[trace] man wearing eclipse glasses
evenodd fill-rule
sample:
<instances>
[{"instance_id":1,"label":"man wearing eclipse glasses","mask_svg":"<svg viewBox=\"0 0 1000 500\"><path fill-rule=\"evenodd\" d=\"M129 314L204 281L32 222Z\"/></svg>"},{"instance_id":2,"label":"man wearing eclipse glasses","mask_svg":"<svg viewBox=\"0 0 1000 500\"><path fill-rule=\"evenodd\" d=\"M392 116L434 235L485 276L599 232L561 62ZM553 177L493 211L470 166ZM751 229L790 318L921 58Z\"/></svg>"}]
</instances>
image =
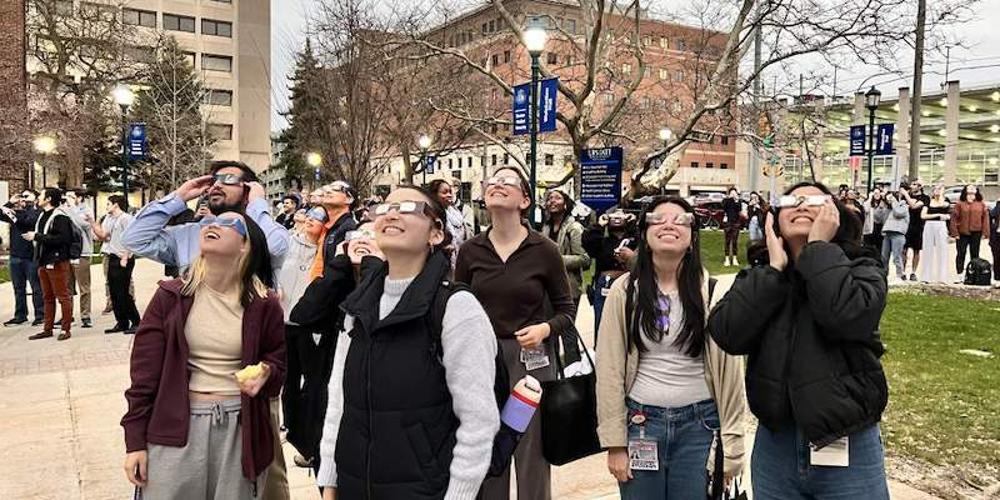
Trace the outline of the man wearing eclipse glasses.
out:
<instances>
[{"instance_id":1,"label":"man wearing eclipse glasses","mask_svg":"<svg viewBox=\"0 0 1000 500\"><path fill-rule=\"evenodd\" d=\"M188 180L173 192L162 198L150 203L140 211L126 231L123 238L125 246L134 253L166 265L178 266L182 273L199 253L199 225L194 223L166 227L170 218L185 211L188 202L205 195L208 202L208 208L215 216L230 211L244 213L260 227L266 237L273 270L279 269L288 247L288 231L272 218L263 186L259 183L256 175L245 163L233 161L215 161L210 163L211 174ZM271 282L271 276L263 281Z\"/></svg>"}]
</instances>

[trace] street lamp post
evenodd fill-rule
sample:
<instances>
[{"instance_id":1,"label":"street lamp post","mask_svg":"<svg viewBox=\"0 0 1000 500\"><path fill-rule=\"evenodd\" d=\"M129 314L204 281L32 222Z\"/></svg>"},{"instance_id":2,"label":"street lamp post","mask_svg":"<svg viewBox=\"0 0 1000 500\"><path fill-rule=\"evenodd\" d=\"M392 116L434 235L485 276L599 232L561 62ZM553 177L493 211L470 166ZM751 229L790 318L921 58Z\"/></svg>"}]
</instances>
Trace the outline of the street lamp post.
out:
<instances>
[{"instance_id":1,"label":"street lamp post","mask_svg":"<svg viewBox=\"0 0 1000 500\"><path fill-rule=\"evenodd\" d=\"M56 147L56 142L54 138L50 136L43 136L39 136L34 139L33 144L35 151L42 155L44 157L55 151ZM42 171L42 188L47 187L47 172L45 160L41 163Z\"/></svg>"},{"instance_id":2,"label":"street lamp post","mask_svg":"<svg viewBox=\"0 0 1000 500\"><path fill-rule=\"evenodd\" d=\"M881 92L872 86L869 91L865 93L866 105L869 111L869 116L868 159L867 193L871 193L873 188L873 174L875 147L875 137L876 133L875 126L875 122L876 112L880 104Z\"/></svg>"},{"instance_id":3,"label":"street lamp post","mask_svg":"<svg viewBox=\"0 0 1000 500\"><path fill-rule=\"evenodd\" d=\"M531 102L530 125L530 172L529 185L531 191L529 195L531 204L529 210L531 226L536 226L538 222L536 212L537 160L539 90L538 85L540 69L539 59L547 40L546 28L536 21L524 32L524 44L531 58L531 89L530 94Z\"/></svg>"},{"instance_id":4,"label":"street lamp post","mask_svg":"<svg viewBox=\"0 0 1000 500\"><path fill-rule=\"evenodd\" d=\"M432 141L430 137L426 135L421 135L418 139L418 146L421 152L420 160L422 176L422 185L426 186L427 182L426 176L427 174L427 156L429 148L431 147Z\"/></svg>"},{"instance_id":5,"label":"street lamp post","mask_svg":"<svg viewBox=\"0 0 1000 500\"><path fill-rule=\"evenodd\" d=\"M322 155L317 152L308 152L305 158L308 165L313 168L314 172L314 179L317 184L320 180L320 168L322 164L323 160Z\"/></svg>"},{"instance_id":6,"label":"street lamp post","mask_svg":"<svg viewBox=\"0 0 1000 500\"><path fill-rule=\"evenodd\" d=\"M660 139L663 143L664 148L668 147L669 142L672 137L672 131L668 128L663 128L659 131L658 135Z\"/></svg>"},{"instance_id":7,"label":"street lamp post","mask_svg":"<svg viewBox=\"0 0 1000 500\"><path fill-rule=\"evenodd\" d=\"M127 85L120 84L113 90L112 94L115 102L120 106L121 112L122 140L122 180L124 203L123 210L128 211L128 195L129 191L128 182L129 173L128 150L128 135L129 133L127 120L128 110L134 101L135 95Z\"/></svg>"}]
</instances>

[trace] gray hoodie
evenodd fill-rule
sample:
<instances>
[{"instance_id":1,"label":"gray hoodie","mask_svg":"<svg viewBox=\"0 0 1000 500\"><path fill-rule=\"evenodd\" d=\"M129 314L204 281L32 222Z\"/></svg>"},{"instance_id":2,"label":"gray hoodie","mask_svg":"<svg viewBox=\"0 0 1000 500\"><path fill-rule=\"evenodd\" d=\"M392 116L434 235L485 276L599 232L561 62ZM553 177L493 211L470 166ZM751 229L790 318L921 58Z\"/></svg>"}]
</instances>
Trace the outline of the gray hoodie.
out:
<instances>
[{"instance_id":1,"label":"gray hoodie","mask_svg":"<svg viewBox=\"0 0 1000 500\"><path fill-rule=\"evenodd\" d=\"M288 240L288 249L281 268L277 276L277 284L286 324L292 324L289 319L290 312L301 298L310 283L310 271L318 250L318 246L299 233L293 233Z\"/></svg>"},{"instance_id":2,"label":"gray hoodie","mask_svg":"<svg viewBox=\"0 0 1000 500\"><path fill-rule=\"evenodd\" d=\"M882 230L883 234L893 232L906 235L908 229L910 217L908 203L904 200L897 200L891 203L892 211L886 219Z\"/></svg>"}]
</instances>

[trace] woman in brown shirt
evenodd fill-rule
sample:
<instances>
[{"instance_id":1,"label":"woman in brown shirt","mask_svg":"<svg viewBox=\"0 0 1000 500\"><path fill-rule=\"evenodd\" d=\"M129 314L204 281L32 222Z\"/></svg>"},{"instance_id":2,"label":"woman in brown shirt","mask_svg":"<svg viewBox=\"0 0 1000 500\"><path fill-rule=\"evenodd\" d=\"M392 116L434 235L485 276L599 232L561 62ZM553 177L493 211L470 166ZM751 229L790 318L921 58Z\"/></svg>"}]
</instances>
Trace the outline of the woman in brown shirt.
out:
<instances>
[{"instance_id":1,"label":"woman in brown shirt","mask_svg":"<svg viewBox=\"0 0 1000 500\"><path fill-rule=\"evenodd\" d=\"M572 331L575 309L560 252L554 243L528 227L523 220L524 211L530 207L530 186L522 173L514 167L501 167L486 181L485 202L493 223L490 229L466 242L460 249L454 279L469 284L489 316L498 337L512 386L527 373L540 380L551 380L554 376L555 338ZM524 500L547 500L551 498L550 467L543 457L539 418L534 418L513 456L517 472L517 498ZM504 475L484 481L481 493L483 499L509 499L509 469Z\"/></svg>"},{"instance_id":2,"label":"woman in brown shirt","mask_svg":"<svg viewBox=\"0 0 1000 500\"><path fill-rule=\"evenodd\" d=\"M952 237L957 239L956 272L960 275L964 272L966 253L970 254L972 259L980 259L980 244L983 239L989 240L989 212L983 200L983 196L977 187L972 185L967 185L961 193L959 202L955 204L950 223L950 232Z\"/></svg>"}]
</instances>

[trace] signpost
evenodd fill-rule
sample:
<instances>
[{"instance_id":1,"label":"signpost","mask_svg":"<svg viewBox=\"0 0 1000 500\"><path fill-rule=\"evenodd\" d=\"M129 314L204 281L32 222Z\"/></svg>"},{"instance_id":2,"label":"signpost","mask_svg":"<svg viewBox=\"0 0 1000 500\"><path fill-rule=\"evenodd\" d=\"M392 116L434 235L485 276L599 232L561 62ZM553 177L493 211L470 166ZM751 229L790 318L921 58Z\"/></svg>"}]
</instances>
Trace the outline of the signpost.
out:
<instances>
[{"instance_id":1,"label":"signpost","mask_svg":"<svg viewBox=\"0 0 1000 500\"><path fill-rule=\"evenodd\" d=\"M582 150L581 155L580 167L581 179L581 202L597 212L601 212L620 203L622 187L622 168L624 157L623 148L615 147Z\"/></svg>"},{"instance_id":2,"label":"signpost","mask_svg":"<svg viewBox=\"0 0 1000 500\"><path fill-rule=\"evenodd\" d=\"M428 174L434 174L436 161L436 155L427 155L426 158L425 172Z\"/></svg>"},{"instance_id":3,"label":"signpost","mask_svg":"<svg viewBox=\"0 0 1000 500\"><path fill-rule=\"evenodd\" d=\"M875 154L886 156L893 154L893 146L894 124L881 124L877 126L877 134L876 139Z\"/></svg>"},{"instance_id":4,"label":"signpost","mask_svg":"<svg viewBox=\"0 0 1000 500\"><path fill-rule=\"evenodd\" d=\"M557 77L539 81L539 98L538 128L540 133L556 131L557 123L556 119L558 82ZM530 133L531 83L514 86L513 106L512 110L514 126L513 135L525 135Z\"/></svg>"},{"instance_id":5,"label":"signpost","mask_svg":"<svg viewBox=\"0 0 1000 500\"><path fill-rule=\"evenodd\" d=\"M865 152L865 147L866 125L857 125L850 128L850 156L864 156Z\"/></svg>"},{"instance_id":6,"label":"signpost","mask_svg":"<svg viewBox=\"0 0 1000 500\"><path fill-rule=\"evenodd\" d=\"M130 160L140 160L144 159L146 150L146 124L142 123L132 123L129 127L129 135L128 152Z\"/></svg>"}]
</instances>

